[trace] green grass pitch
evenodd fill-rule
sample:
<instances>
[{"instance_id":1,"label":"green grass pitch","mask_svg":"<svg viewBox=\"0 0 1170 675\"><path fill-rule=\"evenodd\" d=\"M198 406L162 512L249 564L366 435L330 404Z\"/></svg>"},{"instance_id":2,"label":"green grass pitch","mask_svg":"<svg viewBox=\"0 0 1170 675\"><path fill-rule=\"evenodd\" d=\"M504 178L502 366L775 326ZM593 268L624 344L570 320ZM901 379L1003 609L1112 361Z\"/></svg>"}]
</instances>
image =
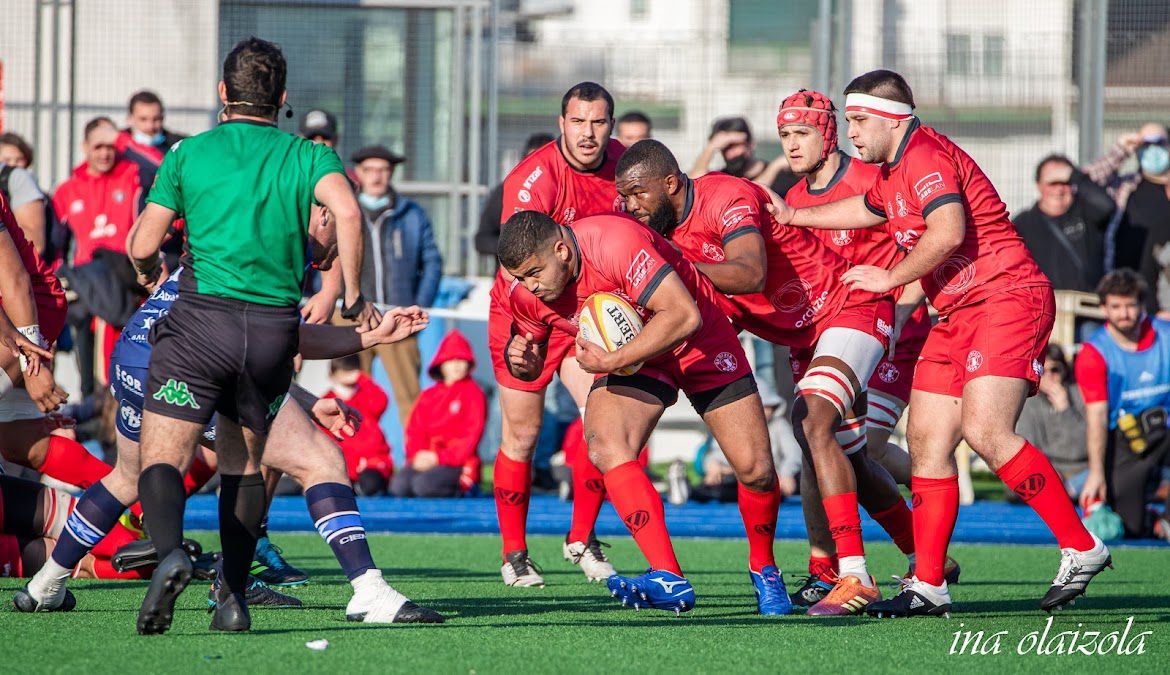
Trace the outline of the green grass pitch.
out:
<instances>
[{"instance_id":1,"label":"green grass pitch","mask_svg":"<svg viewBox=\"0 0 1170 675\"><path fill-rule=\"evenodd\" d=\"M532 554L545 570L545 589L505 589L498 574L498 539L484 536L370 536L375 557L397 589L447 615L444 626L368 626L344 622L343 610L350 593L325 544L313 534L274 534L290 560L314 576L308 585L291 591L305 601L305 609L255 609L251 634L209 634L205 584L195 582L180 599L173 630L163 636L139 637L133 627L146 582L73 581L79 605L73 613L28 615L0 609L0 663L5 672L136 673L351 673L370 672L467 673L912 672L1165 672L1170 655L1170 590L1165 583L1170 557L1165 549L1120 549L1114 553L1116 568L1101 575L1074 608L1056 614L1045 646L1055 650L1060 631L1123 631L1128 617L1134 617L1125 646L1134 651L1144 630L1144 655L1016 654L1020 641L1045 628L1047 616L1036 606L1059 562L1055 547L954 546L952 552L963 564L963 581L952 590L958 607L951 619L874 620L866 618L758 617L745 569L746 543L739 541L678 539L675 547L697 591L698 608L679 619L665 612L624 610L561 558L557 538L531 537ZM871 568L879 578L905 570L905 561L889 543L869 546ZM610 555L621 571L632 572L643 562L631 540L616 539ZM792 572L802 572L804 545L788 541L777 544L781 562ZM956 631L971 631L966 654L951 654ZM24 582L2 578L0 589L6 599ZM305 642L325 638L331 645L322 652L310 651ZM995 632L1000 631L1000 654L970 654L971 650L993 651ZM213 548L215 536L202 531L193 535ZM985 632L976 648L975 631Z\"/></svg>"}]
</instances>

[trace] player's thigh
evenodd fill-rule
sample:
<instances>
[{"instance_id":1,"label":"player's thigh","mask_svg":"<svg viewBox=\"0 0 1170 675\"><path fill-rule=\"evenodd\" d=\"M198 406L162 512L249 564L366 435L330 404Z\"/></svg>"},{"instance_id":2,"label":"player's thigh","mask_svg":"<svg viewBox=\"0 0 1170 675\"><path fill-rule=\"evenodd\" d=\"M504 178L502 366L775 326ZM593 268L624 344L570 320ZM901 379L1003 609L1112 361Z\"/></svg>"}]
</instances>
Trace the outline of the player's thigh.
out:
<instances>
[{"instance_id":1,"label":"player's thigh","mask_svg":"<svg viewBox=\"0 0 1170 675\"><path fill-rule=\"evenodd\" d=\"M741 482L756 489L770 489L776 478L766 420L760 398L751 375L727 386L727 390L735 387L743 390L742 395L721 404L707 406L701 416Z\"/></svg>"},{"instance_id":2,"label":"player's thigh","mask_svg":"<svg viewBox=\"0 0 1170 675\"><path fill-rule=\"evenodd\" d=\"M244 326L246 345L242 370L235 386L234 397L236 415L233 420L256 437L266 436L274 420L287 399L287 393L294 374L293 361L298 349L300 316L294 308L260 307L248 304L245 309ZM219 410L221 417L230 416L225 414L229 408Z\"/></svg>"},{"instance_id":3,"label":"player's thigh","mask_svg":"<svg viewBox=\"0 0 1170 675\"><path fill-rule=\"evenodd\" d=\"M604 385L595 387L589 394L584 421L584 431L590 459L596 467L604 473L624 463L636 460L639 452L646 442L666 407L662 397L642 387L631 385Z\"/></svg>"},{"instance_id":4,"label":"player's thigh","mask_svg":"<svg viewBox=\"0 0 1170 675\"><path fill-rule=\"evenodd\" d=\"M313 424L307 414L292 400L282 407L273 424L262 459L263 465L280 471L290 476L304 488L325 481L346 483L347 478L343 454L338 446L322 431Z\"/></svg>"},{"instance_id":5,"label":"player's thigh","mask_svg":"<svg viewBox=\"0 0 1170 675\"><path fill-rule=\"evenodd\" d=\"M962 409L962 435L975 451L986 461L992 470L997 470L1023 446L1014 430L1031 385L1027 380L1013 377L984 376L969 380L964 387Z\"/></svg>"},{"instance_id":6,"label":"player's thigh","mask_svg":"<svg viewBox=\"0 0 1170 675\"><path fill-rule=\"evenodd\" d=\"M143 468L160 463L170 464L184 473L188 469L204 429L204 423L170 417L151 411L144 411L140 444L140 461Z\"/></svg>"},{"instance_id":7,"label":"player's thigh","mask_svg":"<svg viewBox=\"0 0 1170 675\"><path fill-rule=\"evenodd\" d=\"M909 447L913 475L930 478L946 478L955 474L954 450L961 439L963 400L957 397L915 389L911 393L907 431L907 440Z\"/></svg>"},{"instance_id":8,"label":"player's thigh","mask_svg":"<svg viewBox=\"0 0 1170 675\"><path fill-rule=\"evenodd\" d=\"M215 447L220 474L241 475L260 472L260 458L266 436L259 435L221 414L218 419Z\"/></svg>"},{"instance_id":9,"label":"player's thigh","mask_svg":"<svg viewBox=\"0 0 1170 675\"><path fill-rule=\"evenodd\" d=\"M501 451L515 461L525 462L530 460L535 449L541 426L544 410L544 389L529 391L500 386L498 392L502 423Z\"/></svg>"}]
</instances>

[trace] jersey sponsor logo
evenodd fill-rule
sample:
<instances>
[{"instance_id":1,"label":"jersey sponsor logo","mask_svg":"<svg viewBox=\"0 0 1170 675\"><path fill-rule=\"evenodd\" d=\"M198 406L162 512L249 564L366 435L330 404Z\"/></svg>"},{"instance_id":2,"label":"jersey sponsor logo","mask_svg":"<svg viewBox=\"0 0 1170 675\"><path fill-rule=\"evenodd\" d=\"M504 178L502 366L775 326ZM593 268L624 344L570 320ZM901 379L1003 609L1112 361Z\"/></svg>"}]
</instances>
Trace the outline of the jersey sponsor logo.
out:
<instances>
[{"instance_id":1,"label":"jersey sponsor logo","mask_svg":"<svg viewBox=\"0 0 1170 675\"><path fill-rule=\"evenodd\" d=\"M899 230L894 232L894 238L897 245L902 248L909 250L913 249L919 237L919 233L913 229Z\"/></svg>"},{"instance_id":2,"label":"jersey sponsor logo","mask_svg":"<svg viewBox=\"0 0 1170 675\"><path fill-rule=\"evenodd\" d=\"M896 212L898 217L904 217L907 215L908 209L905 199L900 191L895 194Z\"/></svg>"},{"instance_id":3,"label":"jersey sponsor logo","mask_svg":"<svg viewBox=\"0 0 1170 675\"><path fill-rule=\"evenodd\" d=\"M724 230L730 229L751 216L755 215L756 212L751 205L741 205L730 208L722 214L722 219Z\"/></svg>"},{"instance_id":4,"label":"jersey sponsor logo","mask_svg":"<svg viewBox=\"0 0 1170 675\"><path fill-rule=\"evenodd\" d=\"M142 382L116 364L115 367L115 378L126 388L137 395L141 396L143 392Z\"/></svg>"},{"instance_id":5,"label":"jersey sponsor logo","mask_svg":"<svg viewBox=\"0 0 1170 675\"><path fill-rule=\"evenodd\" d=\"M187 383L169 378L162 388L153 395L154 400L164 400L167 404L179 407L190 407L195 410L199 410L200 406L193 395L191 394Z\"/></svg>"},{"instance_id":6,"label":"jersey sponsor logo","mask_svg":"<svg viewBox=\"0 0 1170 675\"><path fill-rule=\"evenodd\" d=\"M1170 391L1170 384L1161 384L1123 391L1120 398L1122 402L1142 399L1160 395Z\"/></svg>"},{"instance_id":7,"label":"jersey sponsor logo","mask_svg":"<svg viewBox=\"0 0 1170 675\"><path fill-rule=\"evenodd\" d=\"M531 201L531 193L527 190L521 189L517 194L517 199L523 203L527 203Z\"/></svg>"},{"instance_id":8,"label":"jersey sponsor logo","mask_svg":"<svg viewBox=\"0 0 1170 675\"><path fill-rule=\"evenodd\" d=\"M931 195L942 190L945 186L943 178L939 172L932 172L918 180L914 185L914 189L920 203L925 203L926 199Z\"/></svg>"},{"instance_id":9,"label":"jersey sponsor logo","mask_svg":"<svg viewBox=\"0 0 1170 675\"><path fill-rule=\"evenodd\" d=\"M527 176L522 186L526 190L530 190L543 173L542 167L538 166Z\"/></svg>"},{"instance_id":10,"label":"jersey sponsor logo","mask_svg":"<svg viewBox=\"0 0 1170 675\"><path fill-rule=\"evenodd\" d=\"M728 373L736 371L738 367L738 362L735 356L729 352L724 351L719 353L714 360L714 364L717 369L723 372L728 372Z\"/></svg>"},{"instance_id":11,"label":"jersey sponsor logo","mask_svg":"<svg viewBox=\"0 0 1170 675\"><path fill-rule=\"evenodd\" d=\"M803 310L807 305L812 285L802 279L792 279L784 284L772 294L770 301L777 309L784 313L793 313Z\"/></svg>"},{"instance_id":12,"label":"jersey sponsor logo","mask_svg":"<svg viewBox=\"0 0 1170 675\"><path fill-rule=\"evenodd\" d=\"M147 342L147 335L144 333L136 332L128 336L128 340L132 342L144 343Z\"/></svg>"},{"instance_id":13,"label":"jersey sponsor logo","mask_svg":"<svg viewBox=\"0 0 1170 675\"><path fill-rule=\"evenodd\" d=\"M632 535L644 527L650 520L650 514L645 510L637 510L626 516L623 521Z\"/></svg>"},{"instance_id":14,"label":"jersey sponsor logo","mask_svg":"<svg viewBox=\"0 0 1170 675\"><path fill-rule=\"evenodd\" d=\"M893 331L893 327L881 318L878 318L876 324L876 328L879 333L887 338L891 336Z\"/></svg>"},{"instance_id":15,"label":"jersey sponsor logo","mask_svg":"<svg viewBox=\"0 0 1170 675\"><path fill-rule=\"evenodd\" d=\"M76 199L71 202L69 209L71 214L78 214L82 212L85 207L83 199Z\"/></svg>"},{"instance_id":16,"label":"jersey sponsor logo","mask_svg":"<svg viewBox=\"0 0 1170 675\"><path fill-rule=\"evenodd\" d=\"M853 242L854 230L834 230L831 234L832 243L838 246L846 246Z\"/></svg>"},{"instance_id":17,"label":"jersey sponsor logo","mask_svg":"<svg viewBox=\"0 0 1170 675\"><path fill-rule=\"evenodd\" d=\"M897 381L900 376L900 371L894 363L884 362L879 365L877 372L878 378L883 382L887 384L891 384Z\"/></svg>"},{"instance_id":18,"label":"jersey sponsor logo","mask_svg":"<svg viewBox=\"0 0 1170 675\"><path fill-rule=\"evenodd\" d=\"M934 281L944 294L955 295L966 291L974 281L976 273L975 264L971 259L961 255L953 255L938 266L933 272Z\"/></svg>"},{"instance_id":19,"label":"jersey sponsor logo","mask_svg":"<svg viewBox=\"0 0 1170 675\"><path fill-rule=\"evenodd\" d=\"M655 261L645 249L641 249L634 258L626 273L627 280L633 287L637 288L641 286L655 266Z\"/></svg>"},{"instance_id":20,"label":"jersey sponsor logo","mask_svg":"<svg viewBox=\"0 0 1170 675\"><path fill-rule=\"evenodd\" d=\"M108 217L104 214L98 214L94 219L93 226L89 235L91 239L96 239L113 237L117 235L117 226L113 223L109 222Z\"/></svg>"},{"instance_id":21,"label":"jersey sponsor logo","mask_svg":"<svg viewBox=\"0 0 1170 675\"><path fill-rule=\"evenodd\" d=\"M178 298L178 293L160 287L150 299L163 302L174 303Z\"/></svg>"},{"instance_id":22,"label":"jersey sponsor logo","mask_svg":"<svg viewBox=\"0 0 1170 675\"><path fill-rule=\"evenodd\" d=\"M566 225L570 225L575 219L576 212L575 208L570 206L565 209L563 213L562 220L562 224Z\"/></svg>"},{"instance_id":23,"label":"jersey sponsor logo","mask_svg":"<svg viewBox=\"0 0 1170 675\"><path fill-rule=\"evenodd\" d=\"M971 350L966 357L966 370L969 372L974 372L980 369L984 362L984 358L981 352L977 350Z\"/></svg>"},{"instance_id":24,"label":"jersey sponsor logo","mask_svg":"<svg viewBox=\"0 0 1170 675\"><path fill-rule=\"evenodd\" d=\"M339 545L342 545L353 542L366 539L366 534L360 532L343 536L338 539Z\"/></svg>"},{"instance_id":25,"label":"jersey sponsor logo","mask_svg":"<svg viewBox=\"0 0 1170 675\"><path fill-rule=\"evenodd\" d=\"M127 429L132 430L138 430L141 426L141 413L133 406L128 403L123 403L120 408L120 416Z\"/></svg>"},{"instance_id":26,"label":"jersey sponsor logo","mask_svg":"<svg viewBox=\"0 0 1170 675\"><path fill-rule=\"evenodd\" d=\"M157 317L143 317L142 326L143 330L150 330L153 326L157 320Z\"/></svg>"},{"instance_id":27,"label":"jersey sponsor logo","mask_svg":"<svg viewBox=\"0 0 1170 675\"><path fill-rule=\"evenodd\" d=\"M725 255L724 250L720 246L706 242L704 242L701 247L701 254L708 259L717 262L723 262L725 259Z\"/></svg>"}]
</instances>

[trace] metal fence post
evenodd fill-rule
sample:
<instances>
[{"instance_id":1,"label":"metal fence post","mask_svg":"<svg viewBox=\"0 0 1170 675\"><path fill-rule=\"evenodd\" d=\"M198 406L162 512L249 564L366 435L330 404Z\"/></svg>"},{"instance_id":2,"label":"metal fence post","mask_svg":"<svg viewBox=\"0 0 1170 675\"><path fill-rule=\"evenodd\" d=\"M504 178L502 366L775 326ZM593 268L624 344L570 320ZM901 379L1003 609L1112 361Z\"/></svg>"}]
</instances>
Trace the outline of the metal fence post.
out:
<instances>
[{"instance_id":1,"label":"metal fence post","mask_svg":"<svg viewBox=\"0 0 1170 675\"><path fill-rule=\"evenodd\" d=\"M1078 157L1082 164L1091 161L1100 156L1103 130L1107 24L1108 6L1107 0L1080 0L1078 8L1079 51L1078 66L1078 122L1079 132Z\"/></svg>"}]
</instances>

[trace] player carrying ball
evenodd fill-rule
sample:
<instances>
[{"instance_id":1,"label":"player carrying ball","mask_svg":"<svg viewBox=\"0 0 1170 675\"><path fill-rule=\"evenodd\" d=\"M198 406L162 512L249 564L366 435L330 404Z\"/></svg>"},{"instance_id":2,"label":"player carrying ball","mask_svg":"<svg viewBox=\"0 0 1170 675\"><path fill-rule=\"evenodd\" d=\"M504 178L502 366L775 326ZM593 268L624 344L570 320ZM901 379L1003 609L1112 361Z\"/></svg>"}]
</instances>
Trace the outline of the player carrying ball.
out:
<instances>
[{"instance_id":1,"label":"player carrying ball","mask_svg":"<svg viewBox=\"0 0 1170 675\"><path fill-rule=\"evenodd\" d=\"M959 497L954 451L962 437L1015 492L1039 514L1057 538L1062 557L1059 571L1040 606L1048 610L1060 608L1082 593L1090 580L1112 562L1107 547L1084 527L1048 458L1014 431L1024 400L1035 392L1042 369L1040 362L1055 318L1052 286L1038 269L1008 218L1007 210L990 181L970 156L943 135L921 124L913 114L914 96L902 76L882 69L856 77L845 90L850 137L864 161L882 165L879 178L865 194L819 206L795 210L780 199L775 208L780 222L823 229L850 230L886 224L898 244L910 252L891 269L858 264L842 277L852 288L882 294L920 279L927 298L940 314L940 322L929 332L912 381L908 437L911 456L916 572L896 598L870 605L866 612L878 616L946 615L952 603L943 571L947 548L957 517Z\"/></svg>"}]
</instances>

